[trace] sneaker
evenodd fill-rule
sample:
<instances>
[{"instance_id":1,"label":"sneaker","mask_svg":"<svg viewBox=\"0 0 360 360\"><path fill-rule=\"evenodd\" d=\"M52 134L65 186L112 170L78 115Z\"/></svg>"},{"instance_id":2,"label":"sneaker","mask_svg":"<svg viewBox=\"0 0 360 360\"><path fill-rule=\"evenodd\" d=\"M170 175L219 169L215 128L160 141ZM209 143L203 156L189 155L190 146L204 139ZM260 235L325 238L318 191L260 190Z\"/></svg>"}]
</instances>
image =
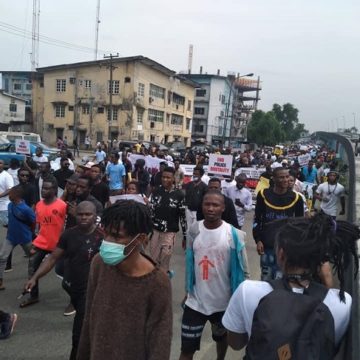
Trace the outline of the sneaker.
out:
<instances>
[{"instance_id":1,"label":"sneaker","mask_svg":"<svg viewBox=\"0 0 360 360\"><path fill-rule=\"evenodd\" d=\"M175 275L175 271L173 270L168 270L167 273L169 277L169 279L172 279Z\"/></svg>"},{"instance_id":2,"label":"sneaker","mask_svg":"<svg viewBox=\"0 0 360 360\"><path fill-rule=\"evenodd\" d=\"M70 316L75 314L76 313L76 309L75 311L74 307L70 302L69 304L65 309L64 313L62 314L65 316Z\"/></svg>"},{"instance_id":3,"label":"sneaker","mask_svg":"<svg viewBox=\"0 0 360 360\"><path fill-rule=\"evenodd\" d=\"M10 319L11 327L9 336L10 335L11 335L15 327L15 325L17 321L18 317L16 313L14 313L10 315Z\"/></svg>"},{"instance_id":4,"label":"sneaker","mask_svg":"<svg viewBox=\"0 0 360 360\"><path fill-rule=\"evenodd\" d=\"M5 273L13 271L13 270L12 266L11 268L6 268L4 271Z\"/></svg>"}]
</instances>

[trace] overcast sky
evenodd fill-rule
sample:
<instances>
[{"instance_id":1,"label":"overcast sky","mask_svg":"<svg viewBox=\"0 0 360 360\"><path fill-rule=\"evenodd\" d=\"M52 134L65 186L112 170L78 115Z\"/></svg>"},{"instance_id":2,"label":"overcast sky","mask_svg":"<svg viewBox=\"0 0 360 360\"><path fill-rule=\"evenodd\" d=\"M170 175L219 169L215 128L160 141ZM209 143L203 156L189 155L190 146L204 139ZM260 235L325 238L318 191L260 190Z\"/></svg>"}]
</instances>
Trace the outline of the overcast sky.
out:
<instances>
[{"instance_id":1,"label":"overcast sky","mask_svg":"<svg viewBox=\"0 0 360 360\"><path fill-rule=\"evenodd\" d=\"M353 127L355 114L356 126L360 129L360 45L360 2L355 0L198 0L184 0L176 2L165 0L101 0L99 50L117 52L122 56L144 55L176 71L187 69L189 43L194 45L193 72L198 72L201 64L206 72L215 73L218 68L224 76L229 71L245 74L251 72L261 77L262 85L260 109L269 111L274 103L282 104L289 102L300 110L299 118L309 130L334 130L338 126ZM47 0L41 2L40 34L73 44L94 48L95 36L96 0ZM25 30L31 36L32 14L32 0L0 0L0 70L30 70L31 38L10 34L8 25ZM39 66L46 66L94 59L94 52L79 51L40 43Z\"/></svg>"}]
</instances>

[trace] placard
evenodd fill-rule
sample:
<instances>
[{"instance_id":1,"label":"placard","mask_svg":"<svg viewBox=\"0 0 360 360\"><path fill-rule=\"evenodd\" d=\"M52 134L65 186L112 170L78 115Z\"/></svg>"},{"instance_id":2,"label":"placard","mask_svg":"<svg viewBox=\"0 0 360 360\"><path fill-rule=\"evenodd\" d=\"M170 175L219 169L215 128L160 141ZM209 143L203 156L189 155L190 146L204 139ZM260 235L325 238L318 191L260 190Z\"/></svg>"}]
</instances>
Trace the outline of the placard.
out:
<instances>
[{"instance_id":1,"label":"placard","mask_svg":"<svg viewBox=\"0 0 360 360\"><path fill-rule=\"evenodd\" d=\"M19 139L15 139L15 149L16 153L27 155L31 155L30 142L31 141Z\"/></svg>"},{"instance_id":2,"label":"placard","mask_svg":"<svg viewBox=\"0 0 360 360\"><path fill-rule=\"evenodd\" d=\"M210 154L209 159L208 173L209 175L213 175L225 177L231 177L233 160L233 156L231 155L222 155Z\"/></svg>"},{"instance_id":3,"label":"placard","mask_svg":"<svg viewBox=\"0 0 360 360\"><path fill-rule=\"evenodd\" d=\"M298 158L298 162L301 167L306 166L311 159L311 155L309 154L305 154L303 155L299 155Z\"/></svg>"}]
</instances>

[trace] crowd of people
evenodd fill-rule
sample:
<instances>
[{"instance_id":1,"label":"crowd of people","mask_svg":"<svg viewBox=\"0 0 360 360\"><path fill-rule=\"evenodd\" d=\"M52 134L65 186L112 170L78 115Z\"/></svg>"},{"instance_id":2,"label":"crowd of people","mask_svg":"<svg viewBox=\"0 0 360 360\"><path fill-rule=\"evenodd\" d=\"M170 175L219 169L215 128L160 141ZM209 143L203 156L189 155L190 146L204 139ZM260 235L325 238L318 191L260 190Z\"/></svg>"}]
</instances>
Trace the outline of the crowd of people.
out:
<instances>
[{"instance_id":1,"label":"crowd of people","mask_svg":"<svg viewBox=\"0 0 360 360\"><path fill-rule=\"evenodd\" d=\"M205 173L209 154L194 154L190 151L185 155L186 163L193 165L192 176L187 178L180 160L157 148L147 149L139 142L127 151L118 144L110 150L100 143L93 156L87 156L78 164L62 142L58 158L50 163L38 148L34 157L21 164L12 161L9 170L0 160L0 223L8 228L0 247L0 290L5 290L7 272L12 270L12 251L19 244L28 258L28 276L21 298L20 309L40 302L39 280L53 269L62 280L62 287L70 297L63 315L74 315L70 359L169 359L172 335L172 315L171 282L184 280L171 269L171 260L178 233L181 237L185 261L185 294L182 304L184 310L181 325L181 360L191 359L200 348L202 332L208 320L211 324L212 338L216 343L217 359L225 359L228 345L237 350L246 347L247 359L275 359L280 352L293 354L294 358L320 358L299 355L301 345L303 354L322 352L328 360L334 355L350 321L351 296L344 291L344 274L352 256L357 267L356 241L360 234L359 227L337 218L345 213L345 188L341 183L340 164L331 150L317 147L304 151L289 149L276 153L276 149L236 152L226 149L222 152L233 156L232 176L221 178ZM251 211L255 213L252 224L253 236L260 259L261 281L250 280L249 262L246 249L250 236L243 231ZM18 315L0 311L0 338L7 338L13 331ZM254 194L248 187L249 178L245 170L250 168L262 169ZM339 277L339 289L333 288L333 270ZM157 169L148 166L148 156L156 158ZM314 312L320 308L323 312L317 318Z\"/></svg>"}]
</instances>

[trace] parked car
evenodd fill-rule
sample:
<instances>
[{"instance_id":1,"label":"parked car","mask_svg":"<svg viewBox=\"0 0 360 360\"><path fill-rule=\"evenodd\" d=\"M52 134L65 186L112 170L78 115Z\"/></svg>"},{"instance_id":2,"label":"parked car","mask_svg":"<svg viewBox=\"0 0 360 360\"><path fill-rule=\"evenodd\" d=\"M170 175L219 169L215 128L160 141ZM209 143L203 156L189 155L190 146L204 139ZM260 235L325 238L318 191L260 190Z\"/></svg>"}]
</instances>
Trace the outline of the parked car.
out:
<instances>
[{"instance_id":1,"label":"parked car","mask_svg":"<svg viewBox=\"0 0 360 360\"><path fill-rule=\"evenodd\" d=\"M31 156L33 156L35 154L36 150L37 147L41 147L43 150L43 154L47 157L49 161L55 160L58 156L58 149L49 147L45 144L40 142L30 142L30 148ZM15 142L10 142L11 146L10 151L15 153Z\"/></svg>"},{"instance_id":2,"label":"parked car","mask_svg":"<svg viewBox=\"0 0 360 360\"><path fill-rule=\"evenodd\" d=\"M22 154L19 154L15 152L15 148L12 143L8 142L6 143L0 143L0 160L4 161L4 168L7 169L9 168L9 164L11 159L17 159L21 163L24 161L26 156Z\"/></svg>"}]
</instances>

